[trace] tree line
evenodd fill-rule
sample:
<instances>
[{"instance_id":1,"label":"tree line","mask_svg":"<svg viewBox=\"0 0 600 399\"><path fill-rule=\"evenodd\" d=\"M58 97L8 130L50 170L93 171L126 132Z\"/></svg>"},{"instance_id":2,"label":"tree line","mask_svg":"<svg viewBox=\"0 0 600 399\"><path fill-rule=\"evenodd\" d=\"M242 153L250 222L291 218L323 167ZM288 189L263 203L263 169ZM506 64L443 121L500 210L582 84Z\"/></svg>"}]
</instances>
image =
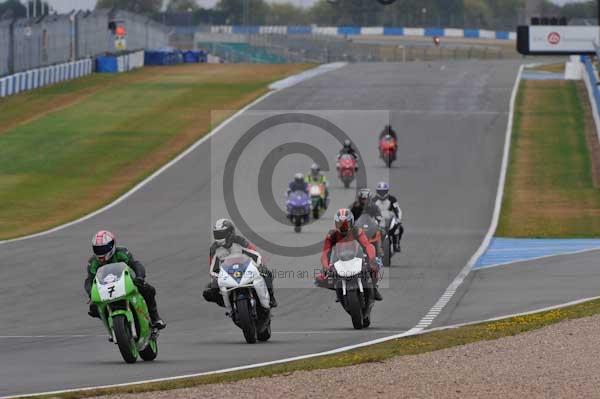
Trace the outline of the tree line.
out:
<instances>
[{"instance_id":1,"label":"tree line","mask_svg":"<svg viewBox=\"0 0 600 399\"><path fill-rule=\"evenodd\" d=\"M310 7L302 7L289 3L271 3L264 0L220 0L214 9L203 9L193 0L98 0L95 8L117 8L152 16L159 21L171 21L165 16L181 16L174 19L174 24L238 24L259 25L309 25L314 24L324 26L356 25L361 26L430 26L513 30L516 25L525 23L525 0L397 0L391 5L383 6L375 0L319 0ZM561 7L545 0L540 8L540 15L555 16L563 16L569 19L595 18L597 14L596 7L596 0L567 4ZM0 3L0 17L24 17L27 13L24 5L18 0L7 0Z\"/></svg>"}]
</instances>

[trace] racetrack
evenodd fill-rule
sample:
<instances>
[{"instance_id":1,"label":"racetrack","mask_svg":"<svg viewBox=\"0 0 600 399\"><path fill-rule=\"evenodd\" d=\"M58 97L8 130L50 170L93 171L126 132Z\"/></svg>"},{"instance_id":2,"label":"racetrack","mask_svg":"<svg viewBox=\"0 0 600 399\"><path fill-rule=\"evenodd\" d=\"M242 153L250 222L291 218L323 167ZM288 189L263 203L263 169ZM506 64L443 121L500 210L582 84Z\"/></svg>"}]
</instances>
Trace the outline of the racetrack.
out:
<instances>
[{"instance_id":1,"label":"racetrack","mask_svg":"<svg viewBox=\"0 0 600 399\"><path fill-rule=\"evenodd\" d=\"M273 94L227 125L224 129L128 199L108 211L66 229L41 237L2 245L0 335L0 396L126 382L219 369L326 350L411 329L424 316L480 245L491 220L500 169L511 92L518 67L514 61L437 64L354 64ZM311 111L335 123L355 141L364 158L370 186L389 173L377 158L375 133L389 118L401 134L399 160L388 175L405 213L404 253L394 258L382 304L377 302L372 315L372 329L353 331L348 315L334 301L332 292L310 288L311 280L283 278L277 281L280 307L274 311L272 341L259 345L245 345L241 332L223 315L224 310L203 301L201 293L207 278L207 261L211 224L216 218L226 216L222 192L223 168L232 148L251 125L278 111ZM91 235L100 228L109 228L146 264L149 282L157 286L160 312L170 325L159 338L159 357L155 363L124 365L115 346L108 343L101 324L86 315L87 307L82 286ZM342 189L333 172L328 174L332 184L332 204L325 219L311 225L299 236L289 226L279 224L266 215L258 199L257 174L265 156L274 148L285 148L289 142L307 142L319 148L331 163L340 144L314 127L294 123L271 128L247 145L241 157L235 181L235 197L250 225L265 238L280 245L297 246L319 242L330 227L334 209L352 202L354 191ZM307 170L310 162L305 156L293 155L281 159L273 176L272 190L279 205L283 204L282 193L294 172ZM318 255L295 257L270 254L268 263L279 271L313 270L318 264Z\"/></svg>"}]
</instances>

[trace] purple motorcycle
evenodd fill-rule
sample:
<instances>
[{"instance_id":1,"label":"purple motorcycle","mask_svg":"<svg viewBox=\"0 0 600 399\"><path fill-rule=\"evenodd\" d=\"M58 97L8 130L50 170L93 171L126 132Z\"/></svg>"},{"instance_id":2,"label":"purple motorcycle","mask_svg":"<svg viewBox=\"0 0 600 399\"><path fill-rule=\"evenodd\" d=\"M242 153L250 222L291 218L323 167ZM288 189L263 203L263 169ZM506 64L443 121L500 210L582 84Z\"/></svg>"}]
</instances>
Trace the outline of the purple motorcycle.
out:
<instances>
[{"instance_id":1,"label":"purple motorcycle","mask_svg":"<svg viewBox=\"0 0 600 399\"><path fill-rule=\"evenodd\" d=\"M286 203L288 218L294 225L294 231L298 233L301 232L301 226L308 223L311 210L311 200L307 193L302 191L295 191L290 193Z\"/></svg>"}]
</instances>

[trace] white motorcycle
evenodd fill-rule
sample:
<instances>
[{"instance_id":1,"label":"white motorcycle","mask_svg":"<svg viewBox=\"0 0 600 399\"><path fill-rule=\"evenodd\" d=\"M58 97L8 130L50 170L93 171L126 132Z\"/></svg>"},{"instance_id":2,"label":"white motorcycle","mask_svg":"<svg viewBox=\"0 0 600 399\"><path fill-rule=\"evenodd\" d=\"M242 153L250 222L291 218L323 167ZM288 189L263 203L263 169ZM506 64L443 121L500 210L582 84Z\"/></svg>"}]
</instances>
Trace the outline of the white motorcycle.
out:
<instances>
[{"instance_id":1,"label":"white motorcycle","mask_svg":"<svg viewBox=\"0 0 600 399\"><path fill-rule=\"evenodd\" d=\"M266 283L253 260L247 256L240 254L227 256L221 264L218 279L218 285L229 315L234 323L242 330L247 343L256 343L256 341L267 341L271 336L270 298Z\"/></svg>"},{"instance_id":2,"label":"white motorcycle","mask_svg":"<svg viewBox=\"0 0 600 399\"><path fill-rule=\"evenodd\" d=\"M402 214L402 210L398 208L399 217L397 219L393 211L389 211L390 205L389 200L381 201L377 200L375 203L381 211L382 217L382 238L383 260L384 266L389 267L391 266L391 259L395 252L394 249L393 238L389 232L396 231L401 223Z\"/></svg>"},{"instance_id":3,"label":"white motorcycle","mask_svg":"<svg viewBox=\"0 0 600 399\"><path fill-rule=\"evenodd\" d=\"M361 246L355 240L350 242L338 242L333 249L331 257L331 261L333 265L333 286L335 290L339 301L348 314L351 316L353 327L357 329L367 328L370 324L370 316L371 310L374 304L374 292L369 270Z\"/></svg>"}]
</instances>

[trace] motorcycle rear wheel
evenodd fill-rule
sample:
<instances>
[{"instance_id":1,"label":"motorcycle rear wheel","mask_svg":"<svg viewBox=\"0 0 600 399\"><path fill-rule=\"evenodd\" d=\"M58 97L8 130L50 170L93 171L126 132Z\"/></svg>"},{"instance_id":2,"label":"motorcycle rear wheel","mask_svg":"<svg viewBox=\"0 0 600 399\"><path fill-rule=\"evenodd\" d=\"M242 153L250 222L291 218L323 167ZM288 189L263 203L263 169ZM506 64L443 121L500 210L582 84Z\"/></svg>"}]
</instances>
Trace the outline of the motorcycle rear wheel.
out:
<instances>
[{"instance_id":1,"label":"motorcycle rear wheel","mask_svg":"<svg viewBox=\"0 0 600 399\"><path fill-rule=\"evenodd\" d=\"M157 356L158 352L158 348L156 339L151 339L147 346L143 350L139 352L141 358L145 361L154 361Z\"/></svg>"}]
</instances>

